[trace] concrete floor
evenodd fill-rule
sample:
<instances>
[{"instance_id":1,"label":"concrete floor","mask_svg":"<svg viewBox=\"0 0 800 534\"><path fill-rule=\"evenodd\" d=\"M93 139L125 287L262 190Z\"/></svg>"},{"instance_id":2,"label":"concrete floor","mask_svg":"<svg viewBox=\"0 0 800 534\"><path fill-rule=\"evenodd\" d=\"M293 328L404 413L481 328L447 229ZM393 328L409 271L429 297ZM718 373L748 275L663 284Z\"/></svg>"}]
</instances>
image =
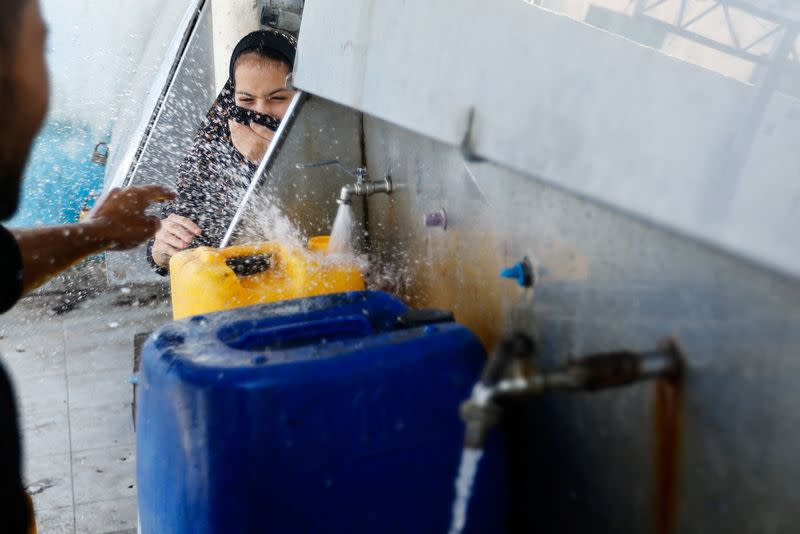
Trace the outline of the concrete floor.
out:
<instances>
[{"instance_id":1,"label":"concrete floor","mask_svg":"<svg viewBox=\"0 0 800 534\"><path fill-rule=\"evenodd\" d=\"M129 383L133 365L133 335L139 332L150 331L171 319L169 305L153 288L105 289L81 302L75 308L60 314L54 312L55 307L65 310L63 294L42 294L23 299L15 309L0 317L0 355L15 384L24 438L25 482L33 499L40 534L136 532L137 504L135 478L135 442L131 413L132 389Z\"/></svg>"}]
</instances>

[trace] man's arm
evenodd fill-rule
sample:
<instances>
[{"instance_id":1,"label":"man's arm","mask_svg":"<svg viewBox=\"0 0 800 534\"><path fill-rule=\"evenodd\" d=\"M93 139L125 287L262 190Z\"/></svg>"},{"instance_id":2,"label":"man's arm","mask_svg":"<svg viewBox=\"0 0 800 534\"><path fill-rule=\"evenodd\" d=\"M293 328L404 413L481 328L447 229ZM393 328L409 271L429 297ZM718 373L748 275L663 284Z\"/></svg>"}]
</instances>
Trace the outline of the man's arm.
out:
<instances>
[{"instance_id":1,"label":"man's arm","mask_svg":"<svg viewBox=\"0 0 800 534\"><path fill-rule=\"evenodd\" d=\"M154 185L112 190L99 202L83 223L40 228L11 230L20 249L23 265L23 293L32 290L71 265L92 254L106 250L123 250L132 248L152 237L159 227L159 218L145 214L146 209L154 202L170 200L175 196L170 189Z\"/></svg>"}]
</instances>

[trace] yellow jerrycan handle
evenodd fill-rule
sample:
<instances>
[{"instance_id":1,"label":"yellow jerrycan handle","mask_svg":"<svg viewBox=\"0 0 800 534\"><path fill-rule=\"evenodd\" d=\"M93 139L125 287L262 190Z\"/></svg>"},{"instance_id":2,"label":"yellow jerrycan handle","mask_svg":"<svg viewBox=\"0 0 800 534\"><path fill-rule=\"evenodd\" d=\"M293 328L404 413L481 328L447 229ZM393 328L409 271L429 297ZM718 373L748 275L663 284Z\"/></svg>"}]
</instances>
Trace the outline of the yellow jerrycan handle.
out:
<instances>
[{"instance_id":1,"label":"yellow jerrycan handle","mask_svg":"<svg viewBox=\"0 0 800 534\"><path fill-rule=\"evenodd\" d=\"M275 243L261 243L229 247L224 249L215 249L227 268L231 270L237 277L242 278L259 274L269 270L281 269L282 265L281 256L281 247Z\"/></svg>"}]
</instances>

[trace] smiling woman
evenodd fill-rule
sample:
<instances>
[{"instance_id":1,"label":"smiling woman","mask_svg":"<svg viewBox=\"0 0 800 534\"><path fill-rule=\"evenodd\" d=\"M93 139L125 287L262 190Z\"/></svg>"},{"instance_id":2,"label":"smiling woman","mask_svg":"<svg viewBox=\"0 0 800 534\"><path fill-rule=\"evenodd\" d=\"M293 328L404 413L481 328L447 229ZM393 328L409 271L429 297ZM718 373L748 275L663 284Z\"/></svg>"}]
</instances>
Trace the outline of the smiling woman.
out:
<instances>
[{"instance_id":1,"label":"smiling woman","mask_svg":"<svg viewBox=\"0 0 800 534\"><path fill-rule=\"evenodd\" d=\"M148 258L158 274L167 274L170 258L179 251L196 246L218 246L254 173L288 108L293 92L287 88L287 79L292 70L296 47L295 37L279 30L260 30L247 35L237 45L232 54L228 81L212 107L197 134L192 148L182 164L177 184L178 199L165 210L168 215L162 222L162 227L148 248Z\"/></svg>"}]
</instances>

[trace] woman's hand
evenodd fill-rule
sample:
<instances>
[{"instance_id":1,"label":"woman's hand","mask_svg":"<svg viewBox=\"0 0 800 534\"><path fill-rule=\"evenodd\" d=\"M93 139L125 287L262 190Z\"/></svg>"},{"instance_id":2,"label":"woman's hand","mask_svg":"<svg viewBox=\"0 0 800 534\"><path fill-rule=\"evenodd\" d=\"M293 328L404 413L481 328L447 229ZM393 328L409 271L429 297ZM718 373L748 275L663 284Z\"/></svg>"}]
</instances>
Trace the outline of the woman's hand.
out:
<instances>
[{"instance_id":1,"label":"woman's hand","mask_svg":"<svg viewBox=\"0 0 800 534\"><path fill-rule=\"evenodd\" d=\"M248 126L244 125L230 119L228 122L231 134L231 139L234 146L245 158L254 163L259 163L264 156L269 145L274 137L275 132L259 124L252 123Z\"/></svg>"},{"instance_id":2,"label":"woman's hand","mask_svg":"<svg viewBox=\"0 0 800 534\"><path fill-rule=\"evenodd\" d=\"M152 257L154 261L158 266L163 267L167 266L171 257L175 254L187 248L191 243L195 237L201 235L202 231L194 222L187 218L176 214L170 214L167 218L161 221L161 227L155 235L155 239L152 249Z\"/></svg>"}]
</instances>

